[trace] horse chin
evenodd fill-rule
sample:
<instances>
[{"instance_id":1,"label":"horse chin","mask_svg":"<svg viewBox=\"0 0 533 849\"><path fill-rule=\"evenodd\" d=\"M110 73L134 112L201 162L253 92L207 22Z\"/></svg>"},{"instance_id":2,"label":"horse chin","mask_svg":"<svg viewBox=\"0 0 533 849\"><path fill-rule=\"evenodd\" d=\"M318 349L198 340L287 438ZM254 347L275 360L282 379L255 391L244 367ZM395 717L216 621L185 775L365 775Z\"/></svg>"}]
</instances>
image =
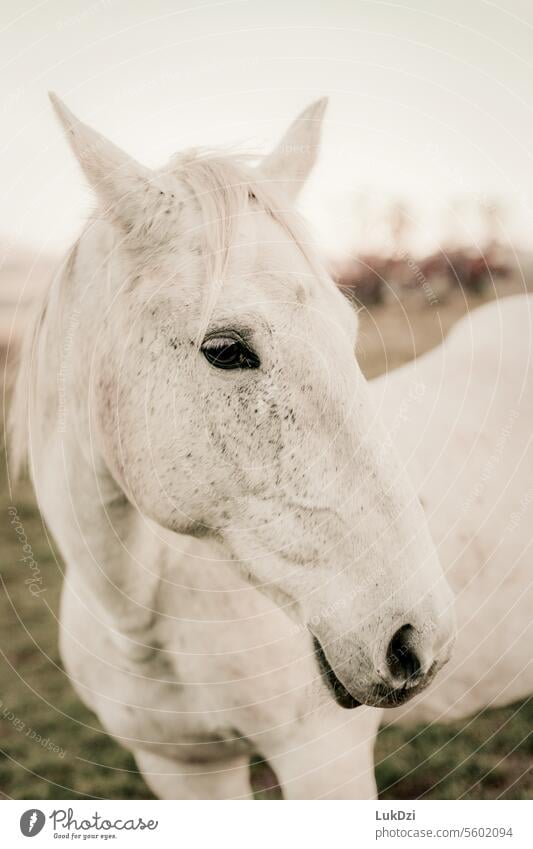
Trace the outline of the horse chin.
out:
<instances>
[{"instance_id":1,"label":"horse chin","mask_svg":"<svg viewBox=\"0 0 533 849\"><path fill-rule=\"evenodd\" d=\"M355 698L339 680L329 662L319 641L313 636L314 650L321 675L330 692L338 705L345 709L352 709L364 705L379 708L394 708L404 704L424 690L434 677L438 667L436 662L421 682L413 686L406 686L396 689L392 689L380 684L373 685L368 695L362 700Z\"/></svg>"},{"instance_id":2,"label":"horse chin","mask_svg":"<svg viewBox=\"0 0 533 849\"><path fill-rule=\"evenodd\" d=\"M426 688L433 675L430 678L428 672L428 677L420 684L409 687L404 687L397 689L390 689L383 685L376 685L373 687L372 700L364 703L370 704L378 708L392 709L404 704L419 694Z\"/></svg>"}]
</instances>

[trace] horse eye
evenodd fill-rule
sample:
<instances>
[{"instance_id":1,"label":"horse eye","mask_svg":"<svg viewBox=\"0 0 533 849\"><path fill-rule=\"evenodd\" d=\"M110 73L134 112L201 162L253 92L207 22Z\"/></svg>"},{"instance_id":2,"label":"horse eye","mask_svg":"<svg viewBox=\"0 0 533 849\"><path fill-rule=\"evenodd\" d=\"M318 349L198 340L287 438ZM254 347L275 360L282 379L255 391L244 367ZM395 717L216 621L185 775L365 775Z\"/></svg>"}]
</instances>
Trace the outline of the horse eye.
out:
<instances>
[{"instance_id":1,"label":"horse eye","mask_svg":"<svg viewBox=\"0 0 533 849\"><path fill-rule=\"evenodd\" d=\"M201 349L203 354L209 363L216 368L225 369L245 369L258 368L260 364L259 357L240 340L229 337L214 337L204 341Z\"/></svg>"}]
</instances>

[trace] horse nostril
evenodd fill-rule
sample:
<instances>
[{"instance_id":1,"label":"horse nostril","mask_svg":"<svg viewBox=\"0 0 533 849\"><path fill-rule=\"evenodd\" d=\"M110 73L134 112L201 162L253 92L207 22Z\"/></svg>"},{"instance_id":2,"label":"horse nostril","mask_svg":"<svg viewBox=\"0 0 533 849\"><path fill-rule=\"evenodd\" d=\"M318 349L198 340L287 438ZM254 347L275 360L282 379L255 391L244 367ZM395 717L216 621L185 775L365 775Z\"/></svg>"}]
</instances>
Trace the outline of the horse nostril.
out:
<instances>
[{"instance_id":1,"label":"horse nostril","mask_svg":"<svg viewBox=\"0 0 533 849\"><path fill-rule=\"evenodd\" d=\"M398 629L392 638L388 646L386 659L389 671L394 678L405 682L412 681L419 678L421 674L421 664L413 645L414 628L408 624Z\"/></svg>"}]
</instances>

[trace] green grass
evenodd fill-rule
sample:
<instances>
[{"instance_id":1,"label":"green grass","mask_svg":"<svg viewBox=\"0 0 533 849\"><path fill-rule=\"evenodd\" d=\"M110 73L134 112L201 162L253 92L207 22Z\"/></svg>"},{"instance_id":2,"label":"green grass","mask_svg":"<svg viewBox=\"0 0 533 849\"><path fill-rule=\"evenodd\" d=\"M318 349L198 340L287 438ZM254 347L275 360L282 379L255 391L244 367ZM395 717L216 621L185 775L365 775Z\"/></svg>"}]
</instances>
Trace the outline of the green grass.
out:
<instances>
[{"instance_id":1,"label":"green grass","mask_svg":"<svg viewBox=\"0 0 533 849\"><path fill-rule=\"evenodd\" d=\"M486 711L475 717L448 725L419 726L411 729L393 727L382 730L379 735L376 750L377 777L381 797L387 799L459 799L531 799L533 795L533 700L528 700L503 709Z\"/></svg>"},{"instance_id":2,"label":"green grass","mask_svg":"<svg viewBox=\"0 0 533 849\"><path fill-rule=\"evenodd\" d=\"M62 562L55 556L28 485L17 488L16 499L12 502L2 464L0 507L0 795L10 798L152 798L130 755L105 734L95 717L80 702L62 668L57 649L57 618ZM454 724L408 729L391 728L381 731L377 745L377 777L382 799L498 798L521 799L533 797L533 740L530 730L533 726L533 702L485 713L475 719ZM24 582L28 572L8 509L13 502L43 577L43 594L34 598Z\"/></svg>"}]
</instances>

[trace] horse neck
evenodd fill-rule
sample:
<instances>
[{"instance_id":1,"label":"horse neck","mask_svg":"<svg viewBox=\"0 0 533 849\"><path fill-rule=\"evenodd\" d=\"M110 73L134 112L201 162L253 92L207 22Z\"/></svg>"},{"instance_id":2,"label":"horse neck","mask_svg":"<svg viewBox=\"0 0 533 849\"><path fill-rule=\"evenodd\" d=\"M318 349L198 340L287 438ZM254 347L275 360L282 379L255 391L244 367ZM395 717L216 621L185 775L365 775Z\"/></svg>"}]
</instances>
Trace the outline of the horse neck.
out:
<instances>
[{"instance_id":1,"label":"horse neck","mask_svg":"<svg viewBox=\"0 0 533 849\"><path fill-rule=\"evenodd\" d=\"M34 343L37 355L32 390L32 422L37 423L30 434L32 476L41 510L51 529L67 565L67 578L91 605L98 608L116 633L128 639L130 652L136 653L136 642L144 644L153 619L154 601L159 583L158 565L162 560L161 544L145 520L128 501L113 479L91 436L88 402L90 353L103 313L110 298L109 285L110 270L105 260L110 248L110 232L98 224L87 229L72 249L51 287L42 311Z\"/></svg>"}]
</instances>

